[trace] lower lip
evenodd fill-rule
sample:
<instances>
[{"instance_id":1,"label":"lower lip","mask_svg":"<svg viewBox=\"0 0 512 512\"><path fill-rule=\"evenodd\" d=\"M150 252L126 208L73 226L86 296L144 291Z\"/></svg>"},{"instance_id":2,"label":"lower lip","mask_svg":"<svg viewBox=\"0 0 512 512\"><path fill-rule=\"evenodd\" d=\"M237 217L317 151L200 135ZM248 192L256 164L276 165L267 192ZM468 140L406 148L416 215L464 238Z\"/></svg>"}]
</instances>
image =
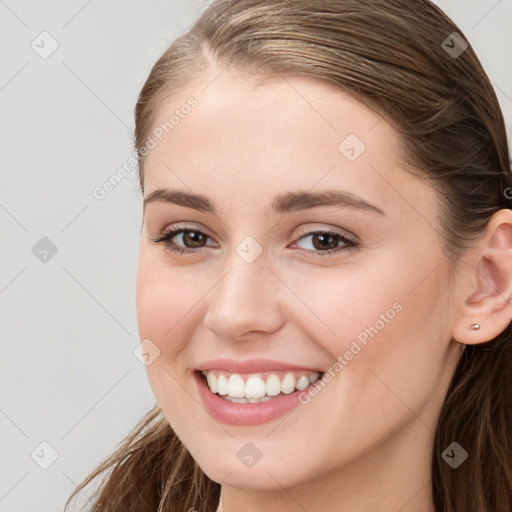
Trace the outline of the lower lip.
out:
<instances>
[{"instance_id":1,"label":"lower lip","mask_svg":"<svg viewBox=\"0 0 512 512\"><path fill-rule=\"evenodd\" d=\"M299 400L299 394L307 391L308 388L285 395L282 395L265 402L241 404L231 402L222 398L217 394L211 392L206 383L199 372L194 371L194 378L197 384L200 396L205 407L211 416L218 421L230 425L245 425L243 426L262 424L283 416L287 412L301 404Z\"/></svg>"}]
</instances>

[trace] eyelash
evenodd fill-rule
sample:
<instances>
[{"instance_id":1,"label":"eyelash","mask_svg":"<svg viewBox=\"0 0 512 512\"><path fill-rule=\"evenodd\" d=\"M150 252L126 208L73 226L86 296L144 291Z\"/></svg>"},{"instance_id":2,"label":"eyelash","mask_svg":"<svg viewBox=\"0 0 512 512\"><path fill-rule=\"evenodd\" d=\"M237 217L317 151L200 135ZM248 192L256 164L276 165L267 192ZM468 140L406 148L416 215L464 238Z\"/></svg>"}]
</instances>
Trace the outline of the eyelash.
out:
<instances>
[{"instance_id":1,"label":"eyelash","mask_svg":"<svg viewBox=\"0 0 512 512\"><path fill-rule=\"evenodd\" d=\"M171 243L170 240L176 235L187 232L194 232L199 233L209 238L207 234L197 229L186 227L177 227L163 232L150 239L152 242L158 244L163 244L166 250L182 254L194 253L199 254L205 252L204 248L190 249L182 248ZM303 251L309 254L317 255L322 257L328 255L336 254L346 250L350 252L359 248L359 244L338 233L330 231L319 230L317 231L308 232L301 236L297 241L307 236L318 234L325 234L334 236L339 238L345 245L341 247L324 251L301 249Z\"/></svg>"}]
</instances>

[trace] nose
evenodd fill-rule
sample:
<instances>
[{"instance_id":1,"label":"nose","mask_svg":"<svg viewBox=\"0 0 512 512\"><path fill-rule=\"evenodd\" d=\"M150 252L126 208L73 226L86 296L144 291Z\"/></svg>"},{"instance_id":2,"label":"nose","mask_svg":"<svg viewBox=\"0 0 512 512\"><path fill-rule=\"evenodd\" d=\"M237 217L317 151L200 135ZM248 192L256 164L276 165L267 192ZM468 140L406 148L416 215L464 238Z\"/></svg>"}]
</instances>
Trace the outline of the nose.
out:
<instances>
[{"instance_id":1,"label":"nose","mask_svg":"<svg viewBox=\"0 0 512 512\"><path fill-rule=\"evenodd\" d=\"M284 322L284 309L283 304L285 287L272 270L268 268L263 254L250 264L236 254L230 259L227 270L207 296L211 298L204 320L205 326L220 338L227 340L244 339L267 335L278 330Z\"/></svg>"}]
</instances>

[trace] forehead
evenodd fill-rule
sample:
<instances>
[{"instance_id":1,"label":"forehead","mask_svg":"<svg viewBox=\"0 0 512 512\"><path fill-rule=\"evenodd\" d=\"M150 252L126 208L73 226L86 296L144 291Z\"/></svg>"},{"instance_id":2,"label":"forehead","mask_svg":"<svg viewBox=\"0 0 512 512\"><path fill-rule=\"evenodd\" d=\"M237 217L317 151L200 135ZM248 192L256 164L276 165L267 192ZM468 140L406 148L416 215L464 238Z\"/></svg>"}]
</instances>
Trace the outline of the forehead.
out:
<instances>
[{"instance_id":1,"label":"forehead","mask_svg":"<svg viewBox=\"0 0 512 512\"><path fill-rule=\"evenodd\" d=\"M233 193L247 203L292 189L339 188L363 197L382 207L409 209L407 198L418 196L419 188L426 187L401 168L398 134L380 115L337 86L309 77L281 77L259 84L242 76L225 71L217 75L209 75L195 81L163 103L156 116L153 129L167 126L146 158L144 187L146 195L160 187L188 189L196 193L212 196L221 203L232 203L235 199ZM182 108L194 97L194 108ZM169 119L174 115L176 122L169 128ZM429 199L423 190L425 201Z\"/></svg>"},{"instance_id":2,"label":"forehead","mask_svg":"<svg viewBox=\"0 0 512 512\"><path fill-rule=\"evenodd\" d=\"M211 161L214 154L217 158L232 159L242 156L240 151L226 153L212 151L218 147L234 150L241 147L268 157L267 148L275 157L299 155L309 161L309 155L319 158L318 149L325 149L336 156L340 155L339 145L348 135L353 134L365 145L365 150L377 150L380 154L388 148L396 146L397 136L388 124L381 120L381 116L338 87L310 77L288 77L276 78L260 83L225 70L217 76L208 75L189 84L186 89L167 99L157 111L153 125L153 131L159 127L163 137L150 152L146 160L148 167L171 150L175 157L179 157L184 143L188 149L193 147L197 158L208 152ZM186 103L192 96L197 104L191 109ZM251 154L252 158L259 155Z\"/></svg>"}]
</instances>

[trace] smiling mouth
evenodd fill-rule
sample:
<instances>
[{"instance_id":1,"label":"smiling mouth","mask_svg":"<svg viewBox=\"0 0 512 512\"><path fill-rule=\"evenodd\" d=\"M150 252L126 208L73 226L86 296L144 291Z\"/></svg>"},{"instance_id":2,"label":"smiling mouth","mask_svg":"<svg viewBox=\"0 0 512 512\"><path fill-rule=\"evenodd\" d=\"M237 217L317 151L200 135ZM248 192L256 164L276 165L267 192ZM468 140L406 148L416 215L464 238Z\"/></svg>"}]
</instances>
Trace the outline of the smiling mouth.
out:
<instances>
[{"instance_id":1,"label":"smiling mouth","mask_svg":"<svg viewBox=\"0 0 512 512\"><path fill-rule=\"evenodd\" d=\"M303 390L321 378L325 372L306 370L271 371L245 374L228 372L221 370L210 369L196 372L212 393L227 401L241 404L266 402L284 395L288 395Z\"/></svg>"}]
</instances>

